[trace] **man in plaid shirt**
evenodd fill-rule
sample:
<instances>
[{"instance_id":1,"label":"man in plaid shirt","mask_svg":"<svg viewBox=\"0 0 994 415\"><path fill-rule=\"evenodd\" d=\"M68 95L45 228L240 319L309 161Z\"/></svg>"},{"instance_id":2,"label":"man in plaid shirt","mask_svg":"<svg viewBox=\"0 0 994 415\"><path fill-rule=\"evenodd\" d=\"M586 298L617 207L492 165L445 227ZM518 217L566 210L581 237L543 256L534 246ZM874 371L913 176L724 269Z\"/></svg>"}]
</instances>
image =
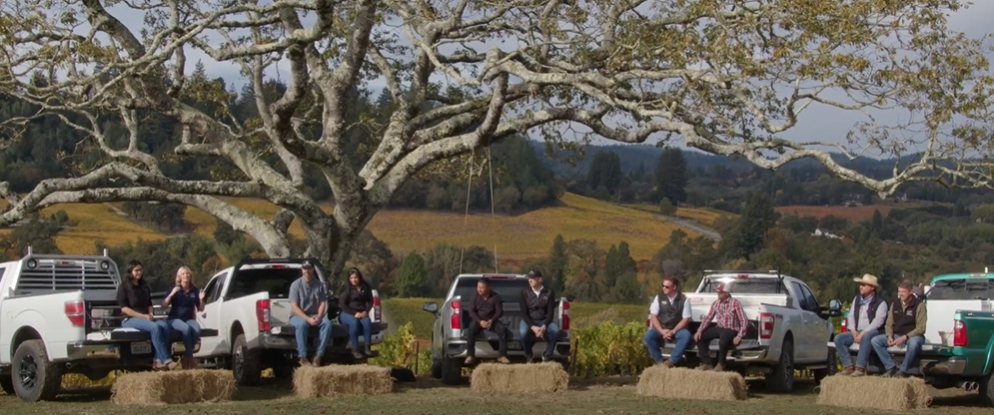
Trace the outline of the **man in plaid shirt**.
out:
<instances>
[{"instance_id":1,"label":"man in plaid shirt","mask_svg":"<svg viewBox=\"0 0 994 415\"><path fill-rule=\"evenodd\" d=\"M738 300L731 297L724 284L720 284L717 288L718 300L713 303L706 317L702 320L699 328L694 336L697 345L698 353L701 363L699 370L711 370L709 344L714 339L719 339L718 364L714 367L714 371L723 371L726 363L726 355L732 345L738 345L746 333L748 326L748 321ZM717 326L708 327L712 318L716 319Z\"/></svg>"}]
</instances>

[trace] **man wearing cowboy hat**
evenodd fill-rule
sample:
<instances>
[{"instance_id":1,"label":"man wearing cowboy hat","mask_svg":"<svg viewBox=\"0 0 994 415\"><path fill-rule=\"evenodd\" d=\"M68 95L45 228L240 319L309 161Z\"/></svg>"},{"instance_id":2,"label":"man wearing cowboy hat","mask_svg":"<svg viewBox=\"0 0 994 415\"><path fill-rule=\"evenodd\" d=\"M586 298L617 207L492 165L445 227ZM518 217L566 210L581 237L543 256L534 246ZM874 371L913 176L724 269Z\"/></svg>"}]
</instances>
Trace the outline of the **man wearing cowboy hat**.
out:
<instances>
[{"instance_id":1,"label":"man wearing cowboy hat","mask_svg":"<svg viewBox=\"0 0 994 415\"><path fill-rule=\"evenodd\" d=\"M853 278L859 285L860 294L854 298L847 322L849 330L836 336L834 341L839 359L844 369L841 375L864 376L870 354L873 350L871 340L879 334L887 318L888 308L887 303L876 293L879 286L876 276L865 274L860 278ZM853 343L858 343L859 347L855 366L853 365L852 358L849 348Z\"/></svg>"},{"instance_id":2,"label":"man wearing cowboy hat","mask_svg":"<svg viewBox=\"0 0 994 415\"><path fill-rule=\"evenodd\" d=\"M724 283L718 285L716 290L718 298L711 306L707 315L701 320L701 324L694 337L696 343L701 364L698 369L705 370L711 370L709 347L710 342L715 339L719 339L719 349L717 357L718 362L714 369L716 371L723 371L726 364L726 356L729 349L734 345L738 345L746 333L749 323L739 301L731 297ZM711 320L716 318L717 326L708 327Z\"/></svg>"}]
</instances>

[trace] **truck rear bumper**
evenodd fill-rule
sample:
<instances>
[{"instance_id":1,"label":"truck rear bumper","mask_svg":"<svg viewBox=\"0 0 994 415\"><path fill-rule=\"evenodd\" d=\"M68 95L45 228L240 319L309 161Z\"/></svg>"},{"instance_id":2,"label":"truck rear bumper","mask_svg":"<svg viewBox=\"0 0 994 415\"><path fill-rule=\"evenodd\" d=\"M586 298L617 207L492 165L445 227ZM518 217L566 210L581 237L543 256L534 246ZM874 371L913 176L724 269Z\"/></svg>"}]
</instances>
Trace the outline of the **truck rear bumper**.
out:
<instances>
[{"instance_id":1,"label":"truck rear bumper","mask_svg":"<svg viewBox=\"0 0 994 415\"><path fill-rule=\"evenodd\" d=\"M479 340L475 342L475 357L482 359L495 359L499 357L499 344L495 341ZM444 356L451 358L463 358L467 357L468 341L464 339L454 339L445 343ZM554 360L564 360L569 358L570 354L571 345L568 339L557 341L552 356ZM508 340L507 349L507 357L524 357L525 355L520 341L516 340ZM536 342L532 348L532 356L536 358L541 357L544 353L547 346L547 342Z\"/></svg>"},{"instance_id":2,"label":"truck rear bumper","mask_svg":"<svg viewBox=\"0 0 994 415\"><path fill-rule=\"evenodd\" d=\"M261 333L256 344L250 345L251 348L271 349L293 351L297 350L296 340L295 336L296 332L292 326L279 326L273 328L268 332ZM337 348L347 350L352 348L349 342L349 334L347 328L335 323L332 327L331 340L327 348ZM374 333L371 337L371 345L379 344L383 341L384 335L389 323L382 322L380 323L373 323L373 329ZM364 337L360 334L358 339L358 343L361 347L365 345ZM313 333L309 335L309 340L316 341L317 335Z\"/></svg>"},{"instance_id":3,"label":"truck rear bumper","mask_svg":"<svg viewBox=\"0 0 994 415\"><path fill-rule=\"evenodd\" d=\"M746 364L766 364L773 365L778 361L769 359L769 349L759 346L751 348L730 350L726 358L727 362L731 363ZM662 355L664 359L668 359L671 355L674 347L669 344L661 348ZM713 363L717 357L718 349L717 345L711 345L709 349L709 355ZM698 352L696 347L691 346L684 352L685 356L690 355L697 356Z\"/></svg>"},{"instance_id":4,"label":"truck rear bumper","mask_svg":"<svg viewBox=\"0 0 994 415\"><path fill-rule=\"evenodd\" d=\"M83 341L81 342L71 342L66 345L67 355L66 361L101 360L126 358L151 359L153 355L151 343L147 341L117 342L103 342ZM174 343L172 345L172 356L179 356L185 353L185 346L182 342ZM194 354L200 350L200 342L194 346Z\"/></svg>"}]
</instances>

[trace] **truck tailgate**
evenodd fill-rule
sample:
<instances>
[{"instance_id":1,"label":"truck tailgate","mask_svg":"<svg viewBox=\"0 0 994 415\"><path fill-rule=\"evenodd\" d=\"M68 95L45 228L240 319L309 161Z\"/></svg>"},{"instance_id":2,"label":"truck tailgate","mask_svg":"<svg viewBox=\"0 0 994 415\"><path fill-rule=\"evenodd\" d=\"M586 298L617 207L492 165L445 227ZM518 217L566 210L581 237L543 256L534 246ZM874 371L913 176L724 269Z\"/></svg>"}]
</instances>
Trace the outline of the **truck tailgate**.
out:
<instances>
[{"instance_id":1,"label":"truck tailgate","mask_svg":"<svg viewBox=\"0 0 994 415\"><path fill-rule=\"evenodd\" d=\"M290 324L290 318L292 315L292 307L289 299L275 298L270 298L270 319L272 326L284 326Z\"/></svg>"}]
</instances>

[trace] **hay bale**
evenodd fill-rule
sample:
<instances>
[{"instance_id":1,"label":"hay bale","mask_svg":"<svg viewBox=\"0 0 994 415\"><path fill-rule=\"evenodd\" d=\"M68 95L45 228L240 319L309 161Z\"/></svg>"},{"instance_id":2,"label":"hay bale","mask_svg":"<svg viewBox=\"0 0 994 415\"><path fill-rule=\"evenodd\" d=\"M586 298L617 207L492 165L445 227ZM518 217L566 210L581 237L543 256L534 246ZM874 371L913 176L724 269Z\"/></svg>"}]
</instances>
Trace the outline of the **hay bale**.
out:
<instances>
[{"instance_id":1,"label":"hay bale","mask_svg":"<svg viewBox=\"0 0 994 415\"><path fill-rule=\"evenodd\" d=\"M304 366L296 369L293 376L294 391L296 396L306 398L335 398L351 396L364 396L386 394L394 391L394 382L391 376L391 368L364 364L360 365L333 365L320 367Z\"/></svg>"},{"instance_id":2,"label":"hay bale","mask_svg":"<svg viewBox=\"0 0 994 415\"><path fill-rule=\"evenodd\" d=\"M823 378L821 383L817 404L854 408L865 408L896 411L907 411L927 408L932 399L929 394L924 380L919 378L886 378L878 376L868 376L856 377L840 375Z\"/></svg>"},{"instance_id":3,"label":"hay bale","mask_svg":"<svg viewBox=\"0 0 994 415\"><path fill-rule=\"evenodd\" d=\"M747 399L747 385L744 378L738 372L727 372L706 371L683 368L668 368L660 366L653 366L644 370L640 376L637 386L637 393L641 395L671 399L719 400L728 401L743 400Z\"/></svg>"},{"instance_id":4,"label":"hay bale","mask_svg":"<svg viewBox=\"0 0 994 415\"><path fill-rule=\"evenodd\" d=\"M560 363L552 362L546 362L539 364L497 364L489 363L481 364L473 369L470 381L472 390L477 392L492 393L528 394L539 393L559 393L568 390L569 376Z\"/></svg>"},{"instance_id":5,"label":"hay bale","mask_svg":"<svg viewBox=\"0 0 994 415\"><path fill-rule=\"evenodd\" d=\"M231 399L236 389L235 381L231 371L200 369L171 371L130 373L117 376L113 384L111 401L119 405L144 405L226 401Z\"/></svg>"}]
</instances>

